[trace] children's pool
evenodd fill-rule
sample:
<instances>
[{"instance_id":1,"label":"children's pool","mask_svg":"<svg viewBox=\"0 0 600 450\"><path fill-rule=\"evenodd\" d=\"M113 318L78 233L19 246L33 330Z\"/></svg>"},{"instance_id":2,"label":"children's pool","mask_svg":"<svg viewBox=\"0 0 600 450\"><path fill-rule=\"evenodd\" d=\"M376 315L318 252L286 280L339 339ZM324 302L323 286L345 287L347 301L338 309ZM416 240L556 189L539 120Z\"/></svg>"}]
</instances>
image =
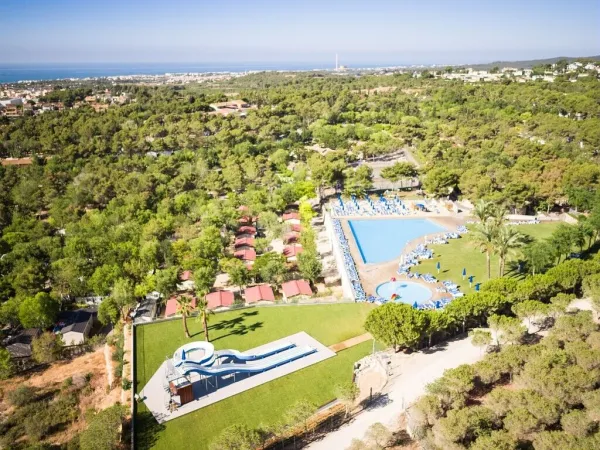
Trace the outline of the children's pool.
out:
<instances>
[{"instance_id":1,"label":"children's pool","mask_svg":"<svg viewBox=\"0 0 600 450\"><path fill-rule=\"evenodd\" d=\"M364 263L380 263L390 261L400 256L406 244L410 241L429 234L447 231L445 228L427 219L384 219L380 220L349 220L349 225Z\"/></svg>"},{"instance_id":2,"label":"children's pool","mask_svg":"<svg viewBox=\"0 0 600 450\"><path fill-rule=\"evenodd\" d=\"M389 281L381 284L376 288L376 292L379 297L390 300L395 296L393 300L413 305L415 304L420 305L427 303L432 297L432 291L423 285L416 283L402 280L400 281Z\"/></svg>"}]
</instances>

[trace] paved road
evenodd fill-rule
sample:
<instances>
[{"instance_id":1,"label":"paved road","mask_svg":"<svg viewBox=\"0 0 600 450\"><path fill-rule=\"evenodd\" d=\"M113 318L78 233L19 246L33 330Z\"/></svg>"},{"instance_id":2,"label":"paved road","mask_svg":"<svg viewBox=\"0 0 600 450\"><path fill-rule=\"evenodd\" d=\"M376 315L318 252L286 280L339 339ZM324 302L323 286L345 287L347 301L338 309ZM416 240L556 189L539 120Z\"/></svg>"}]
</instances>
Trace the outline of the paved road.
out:
<instances>
[{"instance_id":1,"label":"paved road","mask_svg":"<svg viewBox=\"0 0 600 450\"><path fill-rule=\"evenodd\" d=\"M331 433L321 440L308 446L312 450L343 450L349 446L353 438L362 439L370 425L380 422L389 427L395 426L399 416L405 408L423 394L426 385L442 375L446 369L453 368L463 364L470 364L479 360L482 356L480 350L472 345L468 337L450 342L431 353L417 353L407 356L399 354L399 364L392 378L385 389L388 393L388 403L362 413L350 423Z\"/></svg>"}]
</instances>

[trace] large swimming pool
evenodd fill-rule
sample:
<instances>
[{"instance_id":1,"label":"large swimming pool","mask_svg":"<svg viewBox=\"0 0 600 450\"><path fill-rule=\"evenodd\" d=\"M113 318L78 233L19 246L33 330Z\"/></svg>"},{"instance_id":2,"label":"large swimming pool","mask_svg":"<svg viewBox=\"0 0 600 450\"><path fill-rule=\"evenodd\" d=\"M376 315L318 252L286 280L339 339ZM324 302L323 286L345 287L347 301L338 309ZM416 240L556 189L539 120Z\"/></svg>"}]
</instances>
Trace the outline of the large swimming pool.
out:
<instances>
[{"instance_id":1,"label":"large swimming pool","mask_svg":"<svg viewBox=\"0 0 600 450\"><path fill-rule=\"evenodd\" d=\"M349 225L364 263L380 263L394 260L400 256L406 244L410 241L429 234L446 231L446 229L427 219L382 219L378 220L349 220Z\"/></svg>"}]
</instances>

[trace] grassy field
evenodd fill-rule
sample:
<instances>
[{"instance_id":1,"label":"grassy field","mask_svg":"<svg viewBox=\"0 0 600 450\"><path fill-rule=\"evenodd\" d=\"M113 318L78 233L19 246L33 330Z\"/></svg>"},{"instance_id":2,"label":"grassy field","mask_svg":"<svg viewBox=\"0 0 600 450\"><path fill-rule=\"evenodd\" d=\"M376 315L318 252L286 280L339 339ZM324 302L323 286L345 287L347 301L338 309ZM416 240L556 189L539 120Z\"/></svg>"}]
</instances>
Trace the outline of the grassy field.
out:
<instances>
[{"instance_id":1,"label":"grassy field","mask_svg":"<svg viewBox=\"0 0 600 450\"><path fill-rule=\"evenodd\" d=\"M486 258L485 253L481 253L469 240L469 233L462 238L455 240L450 240L448 244L430 246L434 251L434 258L420 263L418 267L412 270L422 273L431 273L442 280L449 279L460 285L461 290L466 293L473 291L476 283L487 281L486 266ZM520 225L516 227L519 231L533 239L540 240L547 239L558 225L557 222L532 225ZM491 262L491 277L498 277L499 263L497 255L492 255ZM509 276L521 276L508 262L505 273ZM521 256L518 250L509 260L515 261ZM470 275L474 275L473 286L469 287L468 279ZM467 272L467 278L463 282L462 275L463 267ZM439 260L442 267L438 276L436 267Z\"/></svg>"},{"instance_id":2,"label":"grassy field","mask_svg":"<svg viewBox=\"0 0 600 450\"><path fill-rule=\"evenodd\" d=\"M335 387L340 381L351 379L353 363L370 352L372 343L367 342L341 352L335 357L260 386L159 426L143 405L139 404L136 419L138 449L153 448L182 448L205 449L222 429L233 423L244 423L251 427L278 423L288 408L298 400L306 399L319 406L333 400ZM364 304L339 304L330 305L293 306L249 309L218 314L212 317L210 325L211 340L217 349L228 348L246 350L303 330L327 346L364 333L363 324L371 306ZM184 335L181 320L177 320L136 327L136 391L139 392L167 356L185 342L203 339L201 324L192 319L188 323L192 337L189 341Z\"/></svg>"}]
</instances>

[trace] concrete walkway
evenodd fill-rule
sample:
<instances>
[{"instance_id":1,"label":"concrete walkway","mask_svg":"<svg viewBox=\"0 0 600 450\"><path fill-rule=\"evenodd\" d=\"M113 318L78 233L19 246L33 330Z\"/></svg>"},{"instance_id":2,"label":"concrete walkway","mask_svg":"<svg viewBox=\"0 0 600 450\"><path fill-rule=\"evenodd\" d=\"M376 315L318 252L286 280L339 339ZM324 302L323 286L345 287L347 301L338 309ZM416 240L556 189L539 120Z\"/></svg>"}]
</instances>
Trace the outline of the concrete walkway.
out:
<instances>
[{"instance_id":1,"label":"concrete walkway","mask_svg":"<svg viewBox=\"0 0 600 450\"><path fill-rule=\"evenodd\" d=\"M425 386L441 376L446 369L454 368L462 364L471 364L479 360L482 356L482 352L470 343L470 338L465 338L449 342L433 348L426 353L420 352L409 355L399 354L391 364L395 366L394 371L383 394L387 393L387 401L380 406L376 406L361 413L352 422L325 436L322 440L313 443L307 447L314 450L346 449L354 438L363 439L366 431L373 424L379 422L390 428L397 426L398 416L425 391Z\"/></svg>"},{"instance_id":2,"label":"concrete walkway","mask_svg":"<svg viewBox=\"0 0 600 450\"><path fill-rule=\"evenodd\" d=\"M364 333L364 334L354 337L338 343L332 345L327 348L337 353L338 352L351 347L372 339L372 335L369 333Z\"/></svg>"}]
</instances>

